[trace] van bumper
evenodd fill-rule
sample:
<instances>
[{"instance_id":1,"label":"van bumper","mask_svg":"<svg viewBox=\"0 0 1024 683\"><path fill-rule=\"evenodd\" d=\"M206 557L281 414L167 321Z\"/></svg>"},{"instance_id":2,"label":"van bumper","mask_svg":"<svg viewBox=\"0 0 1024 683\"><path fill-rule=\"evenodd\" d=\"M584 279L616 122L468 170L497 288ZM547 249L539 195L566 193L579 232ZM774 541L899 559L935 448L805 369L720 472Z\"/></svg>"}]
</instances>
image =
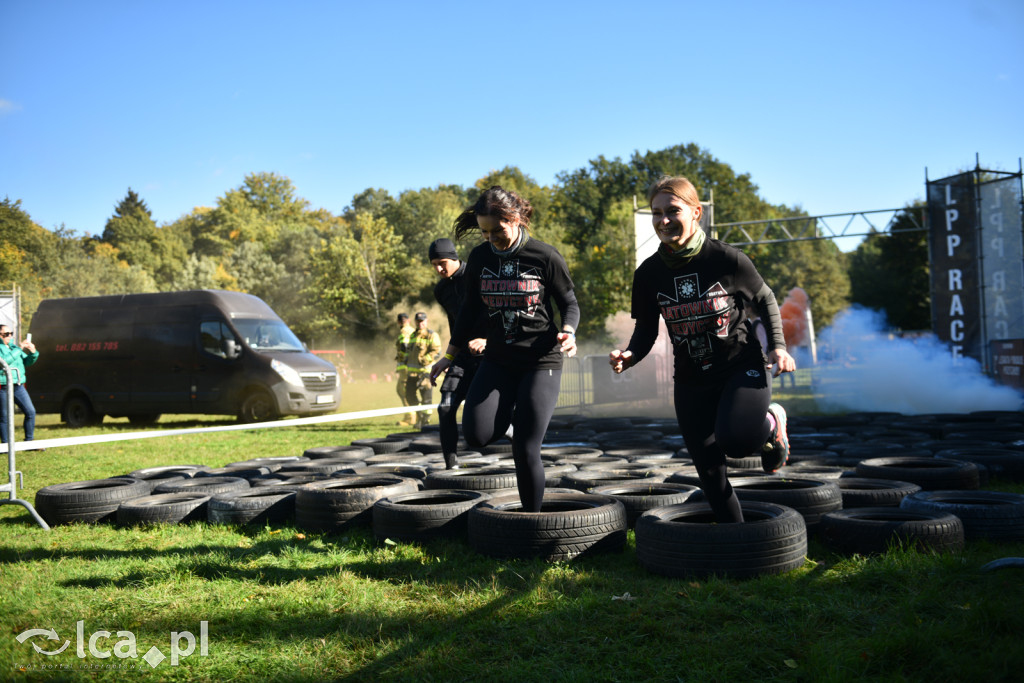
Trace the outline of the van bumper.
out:
<instances>
[{"instance_id":1,"label":"van bumper","mask_svg":"<svg viewBox=\"0 0 1024 683\"><path fill-rule=\"evenodd\" d=\"M274 388L280 415L315 415L335 412L340 406L341 392L339 387L328 391L312 392L282 383Z\"/></svg>"}]
</instances>

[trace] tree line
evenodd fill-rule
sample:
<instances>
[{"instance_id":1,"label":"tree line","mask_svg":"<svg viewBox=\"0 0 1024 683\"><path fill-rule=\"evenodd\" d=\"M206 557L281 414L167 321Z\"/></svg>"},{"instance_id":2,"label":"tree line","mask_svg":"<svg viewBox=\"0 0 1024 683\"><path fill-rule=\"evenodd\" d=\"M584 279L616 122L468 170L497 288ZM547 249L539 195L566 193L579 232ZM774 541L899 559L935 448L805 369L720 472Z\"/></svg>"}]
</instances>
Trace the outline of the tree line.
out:
<instances>
[{"instance_id":1,"label":"tree line","mask_svg":"<svg viewBox=\"0 0 1024 683\"><path fill-rule=\"evenodd\" d=\"M559 173L553 185L541 185L513 165L491 172L468 187L444 185L392 194L387 189L369 188L356 195L339 215L309 205L288 178L274 173L253 173L216 200L214 207L200 207L170 223L157 226L143 198L129 188L97 235L76 235L62 226L49 231L35 224L19 200L0 201L0 288L15 282L21 289L26 325L41 299L206 288L246 291L265 300L301 338L321 349L350 340L390 339L394 311L430 304L435 276L426 260L430 241L452 234L452 221L486 189L499 184L528 198L535 208L531 233L558 248L569 263L581 308L580 338L608 343L604 322L619 311L628 311L634 259L634 200L644 205L647 185L663 174L689 176L703 197L713 191L716 223L800 216L801 210L763 200L749 174L740 174L694 143L612 159L600 156L577 169ZM803 287L812 299L815 327L822 328L852 302L886 310L892 326L922 330L930 326L927 247L924 233L906 233L898 237L870 236L851 254L842 253L829 239L753 246L745 249L781 300L793 286ZM463 256L476 244L458 244Z\"/></svg>"}]
</instances>

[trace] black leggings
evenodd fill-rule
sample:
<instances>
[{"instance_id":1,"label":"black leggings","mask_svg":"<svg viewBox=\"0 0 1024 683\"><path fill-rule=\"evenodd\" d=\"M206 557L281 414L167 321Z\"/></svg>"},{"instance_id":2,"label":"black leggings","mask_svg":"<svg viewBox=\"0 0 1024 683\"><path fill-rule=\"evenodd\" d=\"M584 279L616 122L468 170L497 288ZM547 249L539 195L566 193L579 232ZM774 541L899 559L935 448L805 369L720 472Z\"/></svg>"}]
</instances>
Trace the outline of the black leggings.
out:
<instances>
[{"instance_id":1,"label":"black leggings","mask_svg":"<svg viewBox=\"0 0 1024 683\"><path fill-rule=\"evenodd\" d=\"M465 399L477 369L478 363L477 359L470 359L464 363L457 358L454 364L449 368L441 387L441 398L438 408L439 429L441 447L446 463L450 467L458 462L456 456L459 435L458 431L457 412L459 407Z\"/></svg>"},{"instance_id":2,"label":"black leggings","mask_svg":"<svg viewBox=\"0 0 1024 683\"><path fill-rule=\"evenodd\" d=\"M463 435L470 446L479 448L505 435L510 424L514 427L512 443L518 488L523 511L540 512L545 484L544 471L540 456L541 446L557 401L560 388L561 369L527 370L503 367L484 359L480 365L467 394L463 415Z\"/></svg>"},{"instance_id":3,"label":"black leggings","mask_svg":"<svg viewBox=\"0 0 1024 683\"><path fill-rule=\"evenodd\" d=\"M697 470L705 496L719 522L743 522L742 510L727 477L726 457L739 458L759 454L770 433L767 409L771 401L772 388L763 359L755 355L748 362L742 363L719 382L708 384L676 382L674 388L676 416L687 448Z\"/></svg>"}]
</instances>

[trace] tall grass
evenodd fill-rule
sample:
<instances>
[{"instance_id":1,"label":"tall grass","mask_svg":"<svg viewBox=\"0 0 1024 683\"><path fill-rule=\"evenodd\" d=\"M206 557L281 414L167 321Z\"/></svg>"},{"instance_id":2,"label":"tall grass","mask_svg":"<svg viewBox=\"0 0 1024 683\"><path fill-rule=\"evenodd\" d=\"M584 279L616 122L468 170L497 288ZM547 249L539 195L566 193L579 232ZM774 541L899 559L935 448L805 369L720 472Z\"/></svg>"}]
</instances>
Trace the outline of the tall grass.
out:
<instances>
[{"instance_id":1,"label":"tall grass","mask_svg":"<svg viewBox=\"0 0 1024 683\"><path fill-rule=\"evenodd\" d=\"M206 524L120 528L108 525L69 525L43 531L20 506L0 506L0 678L11 680L264 680L677 681L1017 680L1024 665L1024 584L1018 569L984 573L980 567L994 558L1024 554L1024 545L970 544L963 553L934 556L898 548L878 557L840 557L812 540L806 566L786 575L744 581L669 579L649 574L637 564L632 533L624 552L565 563L491 559L476 554L460 539L423 545L376 543L366 527L337 535L312 533L292 527L239 528ZM300 454L306 448L399 431L394 420L185 436L54 449L18 454L29 500L47 484L121 474L140 467L188 462L216 466L259 455ZM208 650L152 667L140 658L153 646L169 656L172 632L200 634L201 622L207 622ZM113 650L121 631L134 633L139 659L98 658L88 653L88 637L101 629L113 635L97 640L97 650ZM67 434L50 416L40 426L40 439ZM56 630L58 641L36 636L19 643L16 636L35 628ZM40 655L31 645L54 651L66 640L72 642L60 656ZM109 421L95 431L103 433L135 428ZM78 657L75 630L82 620L84 657ZM195 424L196 419L169 417L161 425ZM98 667L132 664L134 671Z\"/></svg>"}]
</instances>

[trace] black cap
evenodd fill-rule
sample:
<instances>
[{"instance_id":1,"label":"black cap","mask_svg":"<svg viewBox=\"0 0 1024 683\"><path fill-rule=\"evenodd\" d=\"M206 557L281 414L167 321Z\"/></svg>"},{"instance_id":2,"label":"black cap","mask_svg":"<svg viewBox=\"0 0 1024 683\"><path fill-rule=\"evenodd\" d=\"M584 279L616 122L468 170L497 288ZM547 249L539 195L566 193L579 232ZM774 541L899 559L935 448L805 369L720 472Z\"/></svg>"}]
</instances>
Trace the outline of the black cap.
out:
<instances>
[{"instance_id":1,"label":"black cap","mask_svg":"<svg viewBox=\"0 0 1024 683\"><path fill-rule=\"evenodd\" d=\"M422 312L417 312L415 315L415 322L419 322L427 320L427 316L426 313Z\"/></svg>"},{"instance_id":2,"label":"black cap","mask_svg":"<svg viewBox=\"0 0 1024 683\"><path fill-rule=\"evenodd\" d=\"M397 320L400 321L407 320L409 319L409 315L407 313L401 312L397 314Z\"/></svg>"},{"instance_id":3,"label":"black cap","mask_svg":"<svg viewBox=\"0 0 1024 683\"><path fill-rule=\"evenodd\" d=\"M429 256L429 260L442 259L447 259L458 260L454 243L449 238L439 238L430 244L428 252Z\"/></svg>"}]
</instances>

